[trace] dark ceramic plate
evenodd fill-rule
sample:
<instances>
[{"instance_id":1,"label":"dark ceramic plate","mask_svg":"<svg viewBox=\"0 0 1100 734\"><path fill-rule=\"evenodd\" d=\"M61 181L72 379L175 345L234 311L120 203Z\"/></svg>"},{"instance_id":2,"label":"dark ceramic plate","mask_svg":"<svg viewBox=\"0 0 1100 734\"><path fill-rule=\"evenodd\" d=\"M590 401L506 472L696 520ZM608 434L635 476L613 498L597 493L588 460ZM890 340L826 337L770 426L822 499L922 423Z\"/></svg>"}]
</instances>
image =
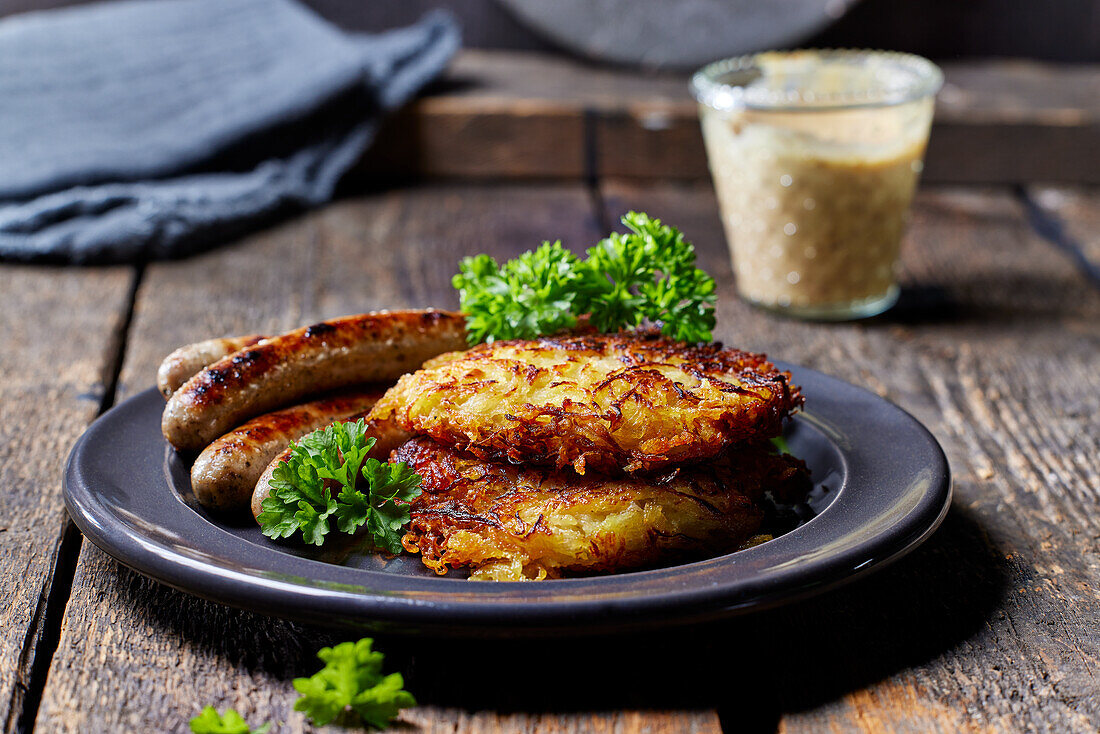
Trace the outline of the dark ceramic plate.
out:
<instances>
[{"instance_id":1,"label":"dark ceramic plate","mask_svg":"<svg viewBox=\"0 0 1100 734\"><path fill-rule=\"evenodd\" d=\"M251 522L230 523L210 517L196 503L190 489L188 467L166 444L159 430L163 398L152 388L122 403L97 420L75 445L66 472L65 499L73 519L90 540L123 563L155 579L204 598L264 613L316 623L396 631L491 635L564 631L574 633L619 630L704 620L766 608L840 584L903 555L928 537L943 519L951 498L949 471L943 452L931 434L909 414L871 393L809 369L786 365L807 396L807 409L788 426L787 439L793 453L807 461L817 485L806 506L780 509L776 518L796 527L770 541L743 551L684 565L608 576L527 583L470 582L457 576L437 577L411 555L387 561L373 554L327 557L310 548L272 543Z\"/></svg>"}]
</instances>

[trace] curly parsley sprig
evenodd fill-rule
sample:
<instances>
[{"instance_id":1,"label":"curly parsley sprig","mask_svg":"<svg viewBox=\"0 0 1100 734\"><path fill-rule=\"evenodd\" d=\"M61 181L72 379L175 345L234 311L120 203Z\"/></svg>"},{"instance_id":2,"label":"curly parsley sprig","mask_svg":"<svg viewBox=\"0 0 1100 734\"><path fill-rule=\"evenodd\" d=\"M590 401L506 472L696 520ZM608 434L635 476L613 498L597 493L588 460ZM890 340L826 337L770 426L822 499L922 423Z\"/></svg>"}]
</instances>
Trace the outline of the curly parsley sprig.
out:
<instances>
[{"instance_id":1,"label":"curly parsley sprig","mask_svg":"<svg viewBox=\"0 0 1100 734\"><path fill-rule=\"evenodd\" d=\"M586 264L595 283L583 291L577 305L578 309L591 315L592 323L601 331L611 331L626 327L635 327L647 320L662 325L662 333L682 341L709 341L714 324L715 282L708 274L695 267L696 256L694 248L679 230L645 214L631 211L621 219L629 231L625 234L614 233L589 250Z\"/></svg>"},{"instance_id":2,"label":"curly parsley sprig","mask_svg":"<svg viewBox=\"0 0 1100 734\"><path fill-rule=\"evenodd\" d=\"M322 545L334 522L341 533L356 534L364 525L376 547L397 555L402 551L400 531L410 520L407 504L420 494L421 477L405 463L385 463L366 457L376 440L366 436L365 420L337 423L314 432L291 444L290 458L275 468L270 482L271 495L262 501L262 511L258 518L264 535L274 538L288 537L299 531L306 543Z\"/></svg>"},{"instance_id":3,"label":"curly parsley sprig","mask_svg":"<svg viewBox=\"0 0 1100 734\"><path fill-rule=\"evenodd\" d=\"M471 343L508 339L528 339L575 327L579 316L588 315L592 326L605 333L650 322L659 323L663 334L685 342L710 341L714 325L715 281L696 266L695 250L679 230L643 213L630 212L621 219L629 232L612 234L587 252L587 260L579 259L555 241L501 264L487 255L464 258L454 278Z\"/></svg>"},{"instance_id":4,"label":"curly parsley sprig","mask_svg":"<svg viewBox=\"0 0 1100 734\"><path fill-rule=\"evenodd\" d=\"M244 718L233 709L226 710L224 714L220 714L211 706L205 706L199 715L191 719L189 723L191 731L195 734L266 734L271 726L270 722L263 724L255 729L251 729Z\"/></svg>"},{"instance_id":5,"label":"curly parsley sprig","mask_svg":"<svg viewBox=\"0 0 1100 734\"><path fill-rule=\"evenodd\" d=\"M324 725L337 720L346 725L366 724L382 730L396 717L400 709L416 706L416 701L412 694L404 690L404 680L400 673L382 674L383 654L372 650L372 638L364 638L356 642L346 642L319 650L318 656L325 664L322 670L310 677L294 679L293 685L301 695L294 705L294 710L303 712L316 725Z\"/></svg>"},{"instance_id":6,"label":"curly parsley sprig","mask_svg":"<svg viewBox=\"0 0 1100 734\"><path fill-rule=\"evenodd\" d=\"M293 685L300 695L294 705L294 710L302 712L314 725L323 726L335 721L346 726L361 726L385 729L401 710L418 705L414 696L404 689L404 679L400 673L385 674L381 671L385 655L372 649L372 638L363 638L355 642L345 642L332 647L324 647L316 654L326 665L312 676L293 679ZM232 708L220 714L211 706L206 706L198 715L189 721L193 734L265 734L272 724L266 723L252 730L245 719Z\"/></svg>"},{"instance_id":7,"label":"curly parsley sprig","mask_svg":"<svg viewBox=\"0 0 1100 734\"><path fill-rule=\"evenodd\" d=\"M467 316L467 329L472 343L504 338L530 338L575 327L577 321L572 304L581 288L585 275L579 259L557 242L544 242L539 248L499 265L492 257L483 254L462 259L459 273L453 279L453 285L459 292L462 310Z\"/></svg>"}]
</instances>

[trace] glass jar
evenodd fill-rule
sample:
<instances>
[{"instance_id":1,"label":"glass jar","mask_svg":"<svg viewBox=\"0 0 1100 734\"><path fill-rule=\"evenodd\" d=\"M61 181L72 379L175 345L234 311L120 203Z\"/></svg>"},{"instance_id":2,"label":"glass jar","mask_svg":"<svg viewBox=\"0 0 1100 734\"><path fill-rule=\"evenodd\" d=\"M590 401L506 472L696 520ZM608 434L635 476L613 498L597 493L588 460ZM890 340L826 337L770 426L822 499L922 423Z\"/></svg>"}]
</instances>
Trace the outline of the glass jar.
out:
<instances>
[{"instance_id":1,"label":"glass jar","mask_svg":"<svg viewBox=\"0 0 1100 734\"><path fill-rule=\"evenodd\" d=\"M940 70L928 60L908 54L868 51L827 50L764 53L716 62L695 73L691 87L700 104L700 115L709 162L741 296L756 305L806 319L841 320L872 316L888 309L897 301L896 271L901 237L922 163L932 117L934 96L943 82Z\"/></svg>"}]
</instances>

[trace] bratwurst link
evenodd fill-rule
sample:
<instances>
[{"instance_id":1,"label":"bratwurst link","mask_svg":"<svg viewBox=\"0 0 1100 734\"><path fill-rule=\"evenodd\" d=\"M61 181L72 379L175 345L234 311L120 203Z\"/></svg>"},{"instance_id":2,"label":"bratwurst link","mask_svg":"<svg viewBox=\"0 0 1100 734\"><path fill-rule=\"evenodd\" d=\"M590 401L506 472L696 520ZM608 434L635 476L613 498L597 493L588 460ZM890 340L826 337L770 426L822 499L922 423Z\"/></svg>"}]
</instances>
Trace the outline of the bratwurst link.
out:
<instances>
[{"instance_id":1,"label":"bratwurst link","mask_svg":"<svg viewBox=\"0 0 1100 734\"><path fill-rule=\"evenodd\" d=\"M159 367L157 377L157 387L166 400L194 375L208 365L233 353L256 344L267 337L259 335L249 335L241 337L226 337L206 340L187 345L176 350L166 357Z\"/></svg>"},{"instance_id":2,"label":"bratwurst link","mask_svg":"<svg viewBox=\"0 0 1100 734\"><path fill-rule=\"evenodd\" d=\"M663 478L579 476L569 469L558 471L485 462L422 437L408 442L393 453L393 460L406 462L423 477L422 493L409 505L412 519L402 544L411 552L420 552L424 563L441 575L451 568L470 567L472 579L514 581L560 577L563 573L619 571L735 550L757 531L764 515L758 503L765 490L781 496L804 491L809 481L803 462L756 447L742 447L726 452L720 459L675 471Z\"/></svg>"},{"instance_id":3,"label":"bratwurst link","mask_svg":"<svg viewBox=\"0 0 1100 734\"><path fill-rule=\"evenodd\" d=\"M371 418L394 421L414 435L425 435L486 460L560 468L572 465L578 474L653 471L715 457L731 445L778 436L784 418L803 402L798 389L762 355L724 348L716 343L693 345L669 340L651 331L605 335L600 334L483 344L464 352L441 355L425 364L424 368L401 378L372 409Z\"/></svg>"},{"instance_id":4,"label":"bratwurst link","mask_svg":"<svg viewBox=\"0 0 1100 734\"><path fill-rule=\"evenodd\" d=\"M425 360L445 352L465 348L466 340L464 318L460 314L433 310L382 311L330 320L271 338L218 360L195 375L169 398L162 417L162 430L169 443L179 450L197 451L248 419L298 401L308 395L349 386L391 381L421 366Z\"/></svg>"},{"instance_id":5,"label":"bratwurst link","mask_svg":"<svg viewBox=\"0 0 1100 734\"><path fill-rule=\"evenodd\" d=\"M335 395L259 416L217 439L203 450L191 468L191 485L197 500L207 509L219 512L236 512L248 508L258 479L270 462L292 442L311 432L344 418L368 410L383 394L382 388Z\"/></svg>"}]
</instances>

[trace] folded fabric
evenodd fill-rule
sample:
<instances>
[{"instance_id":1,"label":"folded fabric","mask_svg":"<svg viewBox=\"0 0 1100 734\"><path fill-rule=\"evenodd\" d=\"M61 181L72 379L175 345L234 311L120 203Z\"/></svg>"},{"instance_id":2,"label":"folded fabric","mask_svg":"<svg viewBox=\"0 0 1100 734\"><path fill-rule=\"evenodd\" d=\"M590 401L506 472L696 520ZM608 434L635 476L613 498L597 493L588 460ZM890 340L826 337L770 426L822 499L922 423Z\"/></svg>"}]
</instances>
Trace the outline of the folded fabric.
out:
<instances>
[{"instance_id":1,"label":"folded fabric","mask_svg":"<svg viewBox=\"0 0 1100 734\"><path fill-rule=\"evenodd\" d=\"M11 17L0 22L0 256L8 260L103 263L185 255L252 228L291 208L314 206L331 198L337 183L370 144L382 115L404 103L444 68L459 46L459 30L450 15L436 11L409 27L376 35L347 34L290 0L131 0Z\"/></svg>"}]
</instances>

